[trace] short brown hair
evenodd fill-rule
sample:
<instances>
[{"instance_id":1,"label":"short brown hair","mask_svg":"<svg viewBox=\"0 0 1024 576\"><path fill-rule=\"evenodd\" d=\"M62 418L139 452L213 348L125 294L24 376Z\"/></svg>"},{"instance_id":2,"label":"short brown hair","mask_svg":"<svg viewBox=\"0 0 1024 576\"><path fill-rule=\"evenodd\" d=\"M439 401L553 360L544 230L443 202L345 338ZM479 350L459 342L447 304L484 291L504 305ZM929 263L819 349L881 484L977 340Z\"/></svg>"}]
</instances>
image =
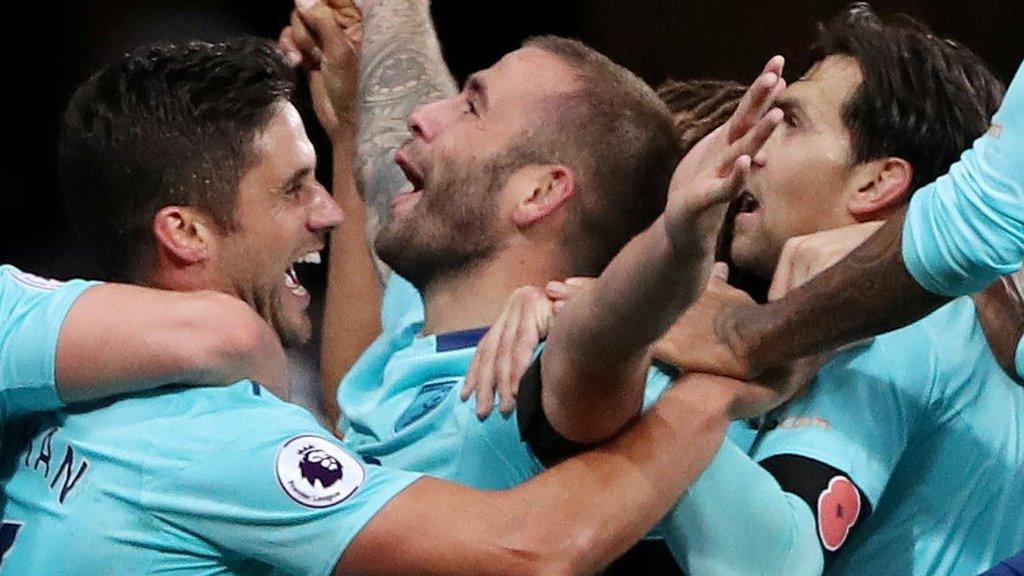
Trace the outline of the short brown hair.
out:
<instances>
[{"instance_id":1,"label":"short brown hair","mask_svg":"<svg viewBox=\"0 0 1024 576\"><path fill-rule=\"evenodd\" d=\"M529 38L523 46L540 49L557 56L576 71L577 87L568 95L553 99L551 109L544 111L531 139L548 150L549 159L575 168L578 188L575 217L568 227L563 241L571 260L571 273L575 275L597 275L631 238L649 226L664 210L671 175L682 156L682 147L669 110L650 87L635 75L579 41L552 36Z\"/></svg>"},{"instance_id":2,"label":"short brown hair","mask_svg":"<svg viewBox=\"0 0 1024 576\"><path fill-rule=\"evenodd\" d=\"M866 3L855 3L818 28L818 37L812 52L816 63L833 54L856 58L864 79L843 106L842 118L851 135L854 162L861 163L889 156L902 157L913 166L911 192L943 175L966 148L987 130L992 116L1002 100L1004 87L977 55L957 42L935 36L924 25L905 16L883 21Z\"/></svg>"},{"instance_id":3,"label":"short brown hair","mask_svg":"<svg viewBox=\"0 0 1024 576\"><path fill-rule=\"evenodd\" d=\"M137 49L97 72L77 89L64 115L59 154L62 185L70 206L76 213L101 268L95 273L110 281L142 281L155 248L152 221L159 209L169 205L190 205L205 212L226 232L236 227L235 212L239 183L255 159L254 143L257 135L264 130L280 104L290 99L295 76L272 42L255 38L241 38L222 43L155 44Z\"/></svg>"}]
</instances>

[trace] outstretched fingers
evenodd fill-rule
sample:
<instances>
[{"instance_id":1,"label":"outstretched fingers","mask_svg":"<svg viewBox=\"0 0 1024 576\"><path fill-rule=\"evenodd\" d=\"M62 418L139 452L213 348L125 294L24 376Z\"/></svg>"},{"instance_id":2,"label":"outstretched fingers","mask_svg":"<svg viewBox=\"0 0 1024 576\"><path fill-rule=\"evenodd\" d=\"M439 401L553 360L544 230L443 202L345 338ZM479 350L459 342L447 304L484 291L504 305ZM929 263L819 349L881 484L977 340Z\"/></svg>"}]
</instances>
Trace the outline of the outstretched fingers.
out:
<instances>
[{"instance_id":1,"label":"outstretched fingers","mask_svg":"<svg viewBox=\"0 0 1024 576\"><path fill-rule=\"evenodd\" d=\"M771 107L774 101L785 87L785 81L781 76L785 60L780 56L776 56L769 60L760 74L751 84L748 88L727 124L727 141L731 143L744 136Z\"/></svg>"}]
</instances>

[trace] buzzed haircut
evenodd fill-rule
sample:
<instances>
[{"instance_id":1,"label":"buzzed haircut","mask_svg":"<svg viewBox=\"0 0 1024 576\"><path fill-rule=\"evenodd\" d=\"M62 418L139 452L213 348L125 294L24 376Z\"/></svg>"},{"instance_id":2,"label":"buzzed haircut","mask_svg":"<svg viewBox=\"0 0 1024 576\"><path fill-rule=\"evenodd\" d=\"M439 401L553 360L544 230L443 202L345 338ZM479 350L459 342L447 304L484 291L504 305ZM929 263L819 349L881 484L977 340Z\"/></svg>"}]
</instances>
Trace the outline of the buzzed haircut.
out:
<instances>
[{"instance_id":1,"label":"buzzed haircut","mask_svg":"<svg viewBox=\"0 0 1024 576\"><path fill-rule=\"evenodd\" d=\"M195 207L207 214L224 233L236 227L236 201L240 181L255 160L255 138L265 129L280 103L289 101L294 85L294 74L271 42L254 38L242 38L218 44L195 42L179 45L165 44L142 47L99 71L77 89L64 116L59 153L62 184L69 205L94 248L100 269L96 272L106 279L133 282L142 281L155 250L153 219L161 208L174 205Z\"/></svg>"},{"instance_id":2,"label":"buzzed haircut","mask_svg":"<svg viewBox=\"0 0 1024 576\"><path fill-rule=\"evenodd\" d=\"M676 127L682 140L683 149L687 151L700 140L725 123L736 109L747 88L742 84L732 81L705 79L683 81L668 79L658 87L657 94L673 115Z\"/></svg>"},{"instance_id":3,"label":"buzzed haircut","mask_svg":"<svg viewBox=\"0 0 1024 576\"><path fill-rule=\"evenodd\" d=\"M631 238L649 226L664 209L671 176L683 153L671 114L652 88L635 75L579 41L552 36L529 38L523 46L543 50L557 56L575 71L576 86L568 96L560 95L540 116L530 140L545 149L548 159L574 168L578 188L573 215L563 239L573 275L597 275Z\"/></svg>"},{"instance_id":4,"label":"buzzed haircut","mask_svg":"<svg viewBox=\"0 0 1024 576\"><path fill-rule=\"evenodd\" d=\"M815 62L835 54L856 58L864 80L844 105L841 116L852 137L853 161L859 163L894 156L907 160L914 168L911 191L940 177L970 144L987 130L991 118L1001 102L1005 88L978 56L957 42L935 36L923 25L906 16L886 23L865 3L855 3L825 24L819 24L817 41L812 50Z\"/></svg>"}]
</instances>

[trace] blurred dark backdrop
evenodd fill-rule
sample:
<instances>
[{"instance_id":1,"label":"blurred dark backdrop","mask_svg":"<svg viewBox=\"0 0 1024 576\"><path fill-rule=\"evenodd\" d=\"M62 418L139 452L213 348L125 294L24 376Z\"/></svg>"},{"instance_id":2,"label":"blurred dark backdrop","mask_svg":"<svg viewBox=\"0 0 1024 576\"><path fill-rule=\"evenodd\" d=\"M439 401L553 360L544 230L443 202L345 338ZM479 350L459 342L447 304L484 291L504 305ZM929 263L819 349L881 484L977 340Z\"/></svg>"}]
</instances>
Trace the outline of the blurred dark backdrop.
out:
<instances>
[{"instance_id":1,"label":"blurred dark backdrop","mask_svg":"<svg viewBox=\"0 0 1024 576\"><path fill-rule=\"evenodd\" d=\"M286 0L86 0L18 6L8 31L9 45L5 71L7 90L0 200L0 261L59 278L81 274L90 269L69 229L75 217L62 206L56 191L55 146L61 112L73 89L95 69L134 46L156 41L211 40L247 34L275 37L291 8ZM449 64L458 78L488 65L530 35L552 33L578 37L655 84L666 78L710 77L745 80L753 76L767 57L778 52L789 57L788 77L798 75L806 64L799 57L813 36L815 22L826 18L847 4L841 1L751 0L686 1L682 0L520 0L513 2L434 0L432 8ZM1024 54L1024 0L875 0L877 11L906 13L930 25L938 34L958 39L979 53L1007 82Z\"/></svg>"}]
</instances>

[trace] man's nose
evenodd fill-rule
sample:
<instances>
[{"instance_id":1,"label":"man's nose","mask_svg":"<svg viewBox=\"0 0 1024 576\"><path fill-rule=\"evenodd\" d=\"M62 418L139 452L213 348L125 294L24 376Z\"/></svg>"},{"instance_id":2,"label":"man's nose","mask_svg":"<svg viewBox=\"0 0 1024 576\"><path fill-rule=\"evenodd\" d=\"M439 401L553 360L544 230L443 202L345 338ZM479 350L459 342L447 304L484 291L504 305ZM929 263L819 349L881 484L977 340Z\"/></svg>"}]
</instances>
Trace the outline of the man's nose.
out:
<instances>
[{"instance_id":1,"label":"man's nose","mask_svg":"<svg viewBox=\"0 0 1024 576\"><path fill-rule=\"evenodd\" d=\"M451 98L426 104L419 107L410 115L408 125L414 136L422 139L427 142L431 141L456 117L455 109Z\"/></svg>"},{"instance_id":2,"label":"man's nose","mask_svg":"<svg viewBox=\"0 0 1024 576\"><path fill-rule=\"evenodd\" d=\"M342 223L344 219L344 213L341 208L330 193L322 186L318 185L318 188L312 201L308 221L309 228L314 231L324 231L332 229L336 227Z\"/></svg>"}]
</instances>

